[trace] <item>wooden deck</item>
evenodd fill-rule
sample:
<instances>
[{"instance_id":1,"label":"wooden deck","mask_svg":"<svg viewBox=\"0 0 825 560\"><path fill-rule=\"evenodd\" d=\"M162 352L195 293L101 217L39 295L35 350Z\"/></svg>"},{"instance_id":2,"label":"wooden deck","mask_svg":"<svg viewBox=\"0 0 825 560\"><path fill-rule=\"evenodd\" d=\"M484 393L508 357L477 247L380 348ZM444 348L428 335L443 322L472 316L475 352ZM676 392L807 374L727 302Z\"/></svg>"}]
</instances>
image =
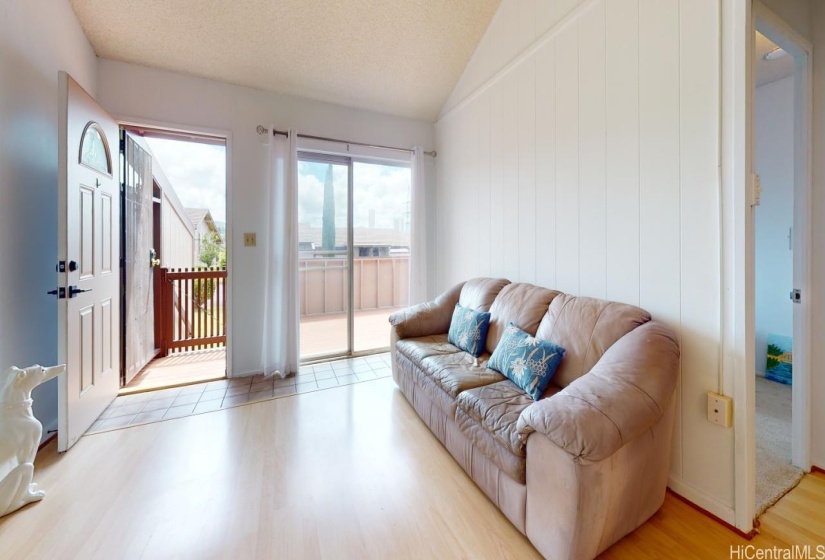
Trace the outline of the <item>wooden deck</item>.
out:
<instances>
[{"instance_id":1,"label":"wooden deck","mask_svg":"<svg viewBox=\"0 0 825 560\"><path fill-rule=\"evenodd\" d=\"M125 387L120 391L121 395L178 386L224 378L226 374L226 351L224 347L219 349L195 351L175 354L153 360Z\"/></svg>"},{"instance_id":2,"label":"wooden deck","mask_svg":"<svg viewBox=\"0 0 825 560\"><path fill-rule=\"evenodd\" d=\"M347 315L343 313L302 317L300 324L300 355L302 359L338 353L343 353L347 351ZM398 310L394 308L384 309L367 311L359 311L354 314L354 351L357 352L389 348L390 343L390 329L387 317Z\"/></svg>"}]
</instances>

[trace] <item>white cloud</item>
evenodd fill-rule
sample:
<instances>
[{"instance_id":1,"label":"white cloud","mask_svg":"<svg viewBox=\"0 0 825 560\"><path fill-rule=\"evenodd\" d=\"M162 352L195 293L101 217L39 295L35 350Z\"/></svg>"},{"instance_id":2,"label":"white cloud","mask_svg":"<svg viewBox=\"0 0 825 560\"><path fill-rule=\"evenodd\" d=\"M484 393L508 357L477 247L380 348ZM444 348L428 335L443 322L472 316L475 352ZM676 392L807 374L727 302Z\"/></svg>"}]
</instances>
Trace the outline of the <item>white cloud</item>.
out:
<instances>
[{"instance_id":1,"label":"white cloud","mask_svg":"<svg viewBox=\"0 0 825 560\"><path fill-rule=\"evenodd\" d=\"M146 137L148 143L179 198L186 208L208 208L216 221L226 221L226 154L225 147L192 142Z\"/></svg>"}]
</instances>

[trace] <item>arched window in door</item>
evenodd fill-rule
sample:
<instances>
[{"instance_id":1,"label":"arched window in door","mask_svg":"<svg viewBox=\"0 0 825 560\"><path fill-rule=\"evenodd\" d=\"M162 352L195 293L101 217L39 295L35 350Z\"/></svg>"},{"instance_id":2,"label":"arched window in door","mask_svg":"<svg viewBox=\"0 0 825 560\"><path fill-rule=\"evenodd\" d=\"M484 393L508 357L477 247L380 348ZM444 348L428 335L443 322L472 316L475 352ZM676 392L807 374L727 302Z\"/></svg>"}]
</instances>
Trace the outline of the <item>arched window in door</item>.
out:
<instances>
[{"instance_id":1,"label":"arched window in door","mask_svg":"<svg viewBox=\"0 0 825 560\"><path fill-rule=\"evenodd\" d=\"M108 142L104 132L98 123L91 121L86 126L84 130L80 148L80 163L107 175L111 175L111 160Z\"/></svg>"}]
</instances>

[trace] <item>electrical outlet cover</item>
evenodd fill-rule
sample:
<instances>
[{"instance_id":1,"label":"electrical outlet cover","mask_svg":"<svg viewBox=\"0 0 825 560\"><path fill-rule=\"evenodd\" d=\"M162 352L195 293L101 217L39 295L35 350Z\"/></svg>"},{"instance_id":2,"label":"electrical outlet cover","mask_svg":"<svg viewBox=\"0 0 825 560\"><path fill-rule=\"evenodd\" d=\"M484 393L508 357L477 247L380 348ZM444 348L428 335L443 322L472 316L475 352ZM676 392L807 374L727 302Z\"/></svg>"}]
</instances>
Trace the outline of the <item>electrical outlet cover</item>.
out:
<instances>
[{"instance_id":1,"label":"electrical outlet cover","mask_svg":"<svg viewBox=\"0 0 825 560\"><path fill-rule=\"evenodd\" d=\"M732 426L733 412L733 403L732 398L712 392L708 392L707 415L709 421L722 427L729 428Z\"/></svg>"}]
</instances>

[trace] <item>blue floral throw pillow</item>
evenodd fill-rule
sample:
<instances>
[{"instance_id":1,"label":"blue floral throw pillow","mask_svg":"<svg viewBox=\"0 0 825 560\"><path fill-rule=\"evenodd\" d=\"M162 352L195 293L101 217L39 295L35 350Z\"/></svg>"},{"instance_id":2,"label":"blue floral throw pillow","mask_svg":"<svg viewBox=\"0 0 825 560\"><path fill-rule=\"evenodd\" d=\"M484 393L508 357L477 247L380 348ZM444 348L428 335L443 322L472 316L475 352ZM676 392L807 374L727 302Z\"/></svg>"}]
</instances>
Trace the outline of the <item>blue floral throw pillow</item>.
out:
<instances>
[{"instance_id":1,"label":"blue floral throw pillow","mask_svg":"<svg viewBox=\"0 0 825 560\"><path fill-rule=\"evenodd\" d=\"M453 314L448 334L448 342L476 357L482 354L485 346L491 313L485 312L475 312L456 303Z\"/></svg>"},{"instance_id":2,"label":"blue floral throw pillow","mask_svg":"<svg viewBox=\"0 0 825 560\"><path fill-rule=\"evenodd\" d=\"M535 338L517 327L513 323L509 323L502 336L501 340L491 356L486 366L503 374L525 391L535 400L540 399L556 370L566 350L550 342Z\"/></svg>"}]
</instances>

